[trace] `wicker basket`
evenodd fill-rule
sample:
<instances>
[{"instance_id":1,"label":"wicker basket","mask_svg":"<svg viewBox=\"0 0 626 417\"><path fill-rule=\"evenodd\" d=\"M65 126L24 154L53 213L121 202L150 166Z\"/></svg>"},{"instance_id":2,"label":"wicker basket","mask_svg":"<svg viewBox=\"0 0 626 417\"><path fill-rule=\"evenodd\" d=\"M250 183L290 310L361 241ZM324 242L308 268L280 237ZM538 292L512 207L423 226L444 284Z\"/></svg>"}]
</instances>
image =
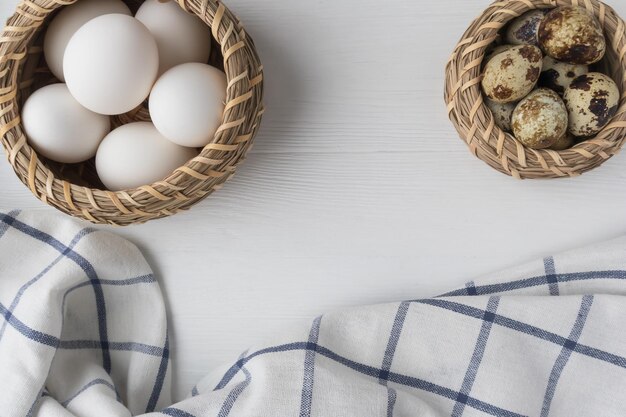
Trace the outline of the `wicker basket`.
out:
<instances>
[{"instance_id":1,"label":"wicker basket","mask_svg":"<svg viewBox=\"0 0 626 417\"><path fill-rule=\"evenodd\" d=\"M221 2L214 0L176 0L184 9L199 16L212 30L214 46L210 64L224 70L228 79L227 101L222 123L211 142L192 160L161 181L134 189L117 192L107 191L97 177L93 159L82 164L66 165L55 163L37 155L27 142L20 121L20 106L32 91L45 85L56 82L45 65L41 47L46 25L59 7L69 5L78 0L22 0L0 37L0 137L10 163L20 179L36 197L65 213L96 223L123 225L135 224L172 215L190 207L221 187L226 180L231 177L251 146L262 117L263 74L261 65L253 43L237 19ZM131 112L114 118L113 125L150 119L147 110L143 106ZM135 12L142 0L124 0Z\"/></svg>"},{"instance_id":2,"label":"wicker basket","mask_svg":"<svg viewBox=\"0 0 626 417\"><path fill-rule=\"evenodd\" d=\"M600 165L618 152L624 143L626 131L626 96L622 95L617 113L610 123L595 137L580 143L565 151L537 150L526 148L511 135L504 132L494 124L494 118L485 103L481 91L481 66L487 47L495 41L499 31L511 20L532 9L569 5L576 5L584 7L596 16L604 29L608 44L606 57L602 63L603 71L615 80L622 93L626 92L625 60L626 50L625 22L608 6L596 0L511 0L494 2L472 23L453 53L446 67L445 98L449 115L459 134L465 141L473 154L498 171L519 179L558 178L577 176Z\"/></svg>"}]
</instances>

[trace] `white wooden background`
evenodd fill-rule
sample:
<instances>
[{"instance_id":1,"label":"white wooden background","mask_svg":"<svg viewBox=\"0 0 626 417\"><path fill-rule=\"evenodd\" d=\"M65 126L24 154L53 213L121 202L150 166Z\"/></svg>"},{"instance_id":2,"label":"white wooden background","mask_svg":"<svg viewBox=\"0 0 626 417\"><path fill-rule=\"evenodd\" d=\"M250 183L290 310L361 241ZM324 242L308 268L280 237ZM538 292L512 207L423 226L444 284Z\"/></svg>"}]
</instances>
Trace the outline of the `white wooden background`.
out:
<instances>
[{"instance_id":1,"label":"white wooden background","mask_svg":"<svg viewBox=\"0 0 626 417\"><path fill-rule=\"evenodd\" d=\"M228 0L227 5L239 15L256 42L265 67L267 113L253 152L228 186L185 214L139 226L115 230L141 247L163 285L170 314L176 398L181 398L206 372L235 357L249 345L286 326L307 321L319 313L351 305L385 302L433 295L455 287L482 274L559 251L619 235L626 231L626 155L619 155L598 170L572 180L518 182L496 172L472 157L447 120L443 96L444 66L450 52L471 20L488 5L488 0L438 0L434 1L378 0ZM4 159L0 163L0 210L19 208L51 212L18 181ZM1 0L0 17L3 21L13 10L18 0ZM626 17L626 2L612 1L620 14Z\"/></svg>"}]
</instances>

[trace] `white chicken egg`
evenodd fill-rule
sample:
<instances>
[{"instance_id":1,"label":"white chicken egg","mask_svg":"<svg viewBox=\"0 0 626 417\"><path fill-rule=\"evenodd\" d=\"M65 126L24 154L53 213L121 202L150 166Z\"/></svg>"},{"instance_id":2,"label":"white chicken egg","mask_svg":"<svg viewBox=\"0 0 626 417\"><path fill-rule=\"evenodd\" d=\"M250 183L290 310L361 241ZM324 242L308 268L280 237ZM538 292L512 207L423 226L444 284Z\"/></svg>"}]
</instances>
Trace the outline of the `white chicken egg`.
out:
<instances>
[{"instance_id":1,"label":"white chicken egg","mask_svg":"<svg viewBox=\"0 0 626 417\"><path fill-rule=\"evenodd\" d=\"M79 28L89 21L96 17L107 14L124 14L130 16L131 12L127 6L120 0L82 0L62 9L50 24L46 32L43 48L46 62L50 70L57 79L65 81L63 70L63 59L66 48L71 38Z\"/></svg>"},{"instance_id":2,"label":"white chicken egg","mask_svg":"<svg viewBox=\"0 0 626 417\"><path fill-rule=\"evenodd\" d=\"M159 53L159 75L178 65L191 62L207 63L210 55L212 34L210 27L203 22L200 18L183 10L175 1L146 0L138 10L135 17L149 29L157 42Z\"/></svg>"},{"instance_id":3,"label":"white chicken egg","mask_svg":"<svg viewBox=\"0 0 626 417\"><path fill-rule=\"evenodd\" d=\"M137 122L124 125L114 130L105 137L97 151L96 160L96 166L97 172L102 182L109 190L116 191L135 188L164 179L176 169L199 154L195 149L179 146L164 138L150 122Z\"/></svg>"},{"instance_id":4,"label":"white chicken egg","mask_svg":"<svg viewBox=\"0 0 626 417\"><path fill-rule=\"evenodd\" d=\"M34 92L25 102L22 109L22 122L29 144L40 154L52 160L63 163L77 163L89 159L95 155L100 143L110 129L110 121L108 116L97 114L81 106L71 95L66 85L58 83L44 87Z\"/></svg>"},{"instance_id":5,"label":"white chicken egg","mask_svg":"<svg viewBox=\"0 0 626 417\"><path fill-rule=\"evenodd\" d=\"M158 50L155 40L147 28L135 18L120 14L108 14L91 20L79 29L70 40L64 56L64 73L69 90L82 105L97 113L112 115L125 113L135 108L146 99L157 77L158 67Z\"/></svg>"},{"instance_id":6,"label":"white chicken egg","mask_svg":"<svg viewBox=\"0 0 626 417\"><path fill-rule=\"evenodd\" d=\"M173 68L165 73L156 83L150 96L149 103L151 117L157 129L167 138L173 142L183 146L194 147L203 147L210 142L221 123L225 105L227 83L225 74L217 69L208 65L196 63L188 63Z\"/></svg>"}]
</instances>

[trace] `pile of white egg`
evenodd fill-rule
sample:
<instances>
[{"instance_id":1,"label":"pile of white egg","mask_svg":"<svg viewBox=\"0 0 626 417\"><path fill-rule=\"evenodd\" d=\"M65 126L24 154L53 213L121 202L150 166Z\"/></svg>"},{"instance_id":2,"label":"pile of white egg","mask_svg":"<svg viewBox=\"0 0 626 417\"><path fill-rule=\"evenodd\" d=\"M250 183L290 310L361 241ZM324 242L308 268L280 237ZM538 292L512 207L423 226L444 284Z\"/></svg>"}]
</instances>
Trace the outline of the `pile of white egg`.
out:
<instances>
[{"instance_id":1,"label":"pile of white egg","mask_svg":"<svg viewBox=\"0 0 626 417\"><path fill-rule=\"evenodd\" d=\"M146 0L133 18L128 7L120 0L82 0L61 10L49 25L44 42L44 55L49 69L60 82L36 90L23 104L22 121L29 144L41 155L51 160L67 164L83 162L95 156L97 173L105 187L115 191L139 187L162 179L198 154L198 148L209 143L220 125L225 105L227 82L223 72L207 64L211 46L211 30L201 19L184 11L175 1ZM132 111L142 104L148 97L151 122L137 122L124 125L112 131L110 117Z\"/></svg>"}]
</instances>

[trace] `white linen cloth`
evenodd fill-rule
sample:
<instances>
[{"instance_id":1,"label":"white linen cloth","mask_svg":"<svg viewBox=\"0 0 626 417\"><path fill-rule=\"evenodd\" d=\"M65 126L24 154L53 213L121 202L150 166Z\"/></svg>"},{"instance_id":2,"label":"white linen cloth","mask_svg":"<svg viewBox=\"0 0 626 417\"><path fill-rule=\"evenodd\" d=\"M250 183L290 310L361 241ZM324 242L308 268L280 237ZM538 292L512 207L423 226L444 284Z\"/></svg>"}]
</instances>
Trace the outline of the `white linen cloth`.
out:
<instances>
[{"instance_id":1,"label":"white linen cloth","mask_svg":"<svg viewBox=\"0 0 626 417\"><path fill-rule=\"evenodd\" d=\"M0 215L0 334L0 416L78 417L145 416L201 417L210 416L277 417L412 416L626 416L626 238L548 258L490 276L441 297L353 309L325 315L314 320L310 328L294 330L243 353L237 361L203 380L185 401L170 406L170 368L166 318L161 293L147 263L133 245L112 234L92 229L64 218L14 212Z\"/></svg>"}]
</instances>

